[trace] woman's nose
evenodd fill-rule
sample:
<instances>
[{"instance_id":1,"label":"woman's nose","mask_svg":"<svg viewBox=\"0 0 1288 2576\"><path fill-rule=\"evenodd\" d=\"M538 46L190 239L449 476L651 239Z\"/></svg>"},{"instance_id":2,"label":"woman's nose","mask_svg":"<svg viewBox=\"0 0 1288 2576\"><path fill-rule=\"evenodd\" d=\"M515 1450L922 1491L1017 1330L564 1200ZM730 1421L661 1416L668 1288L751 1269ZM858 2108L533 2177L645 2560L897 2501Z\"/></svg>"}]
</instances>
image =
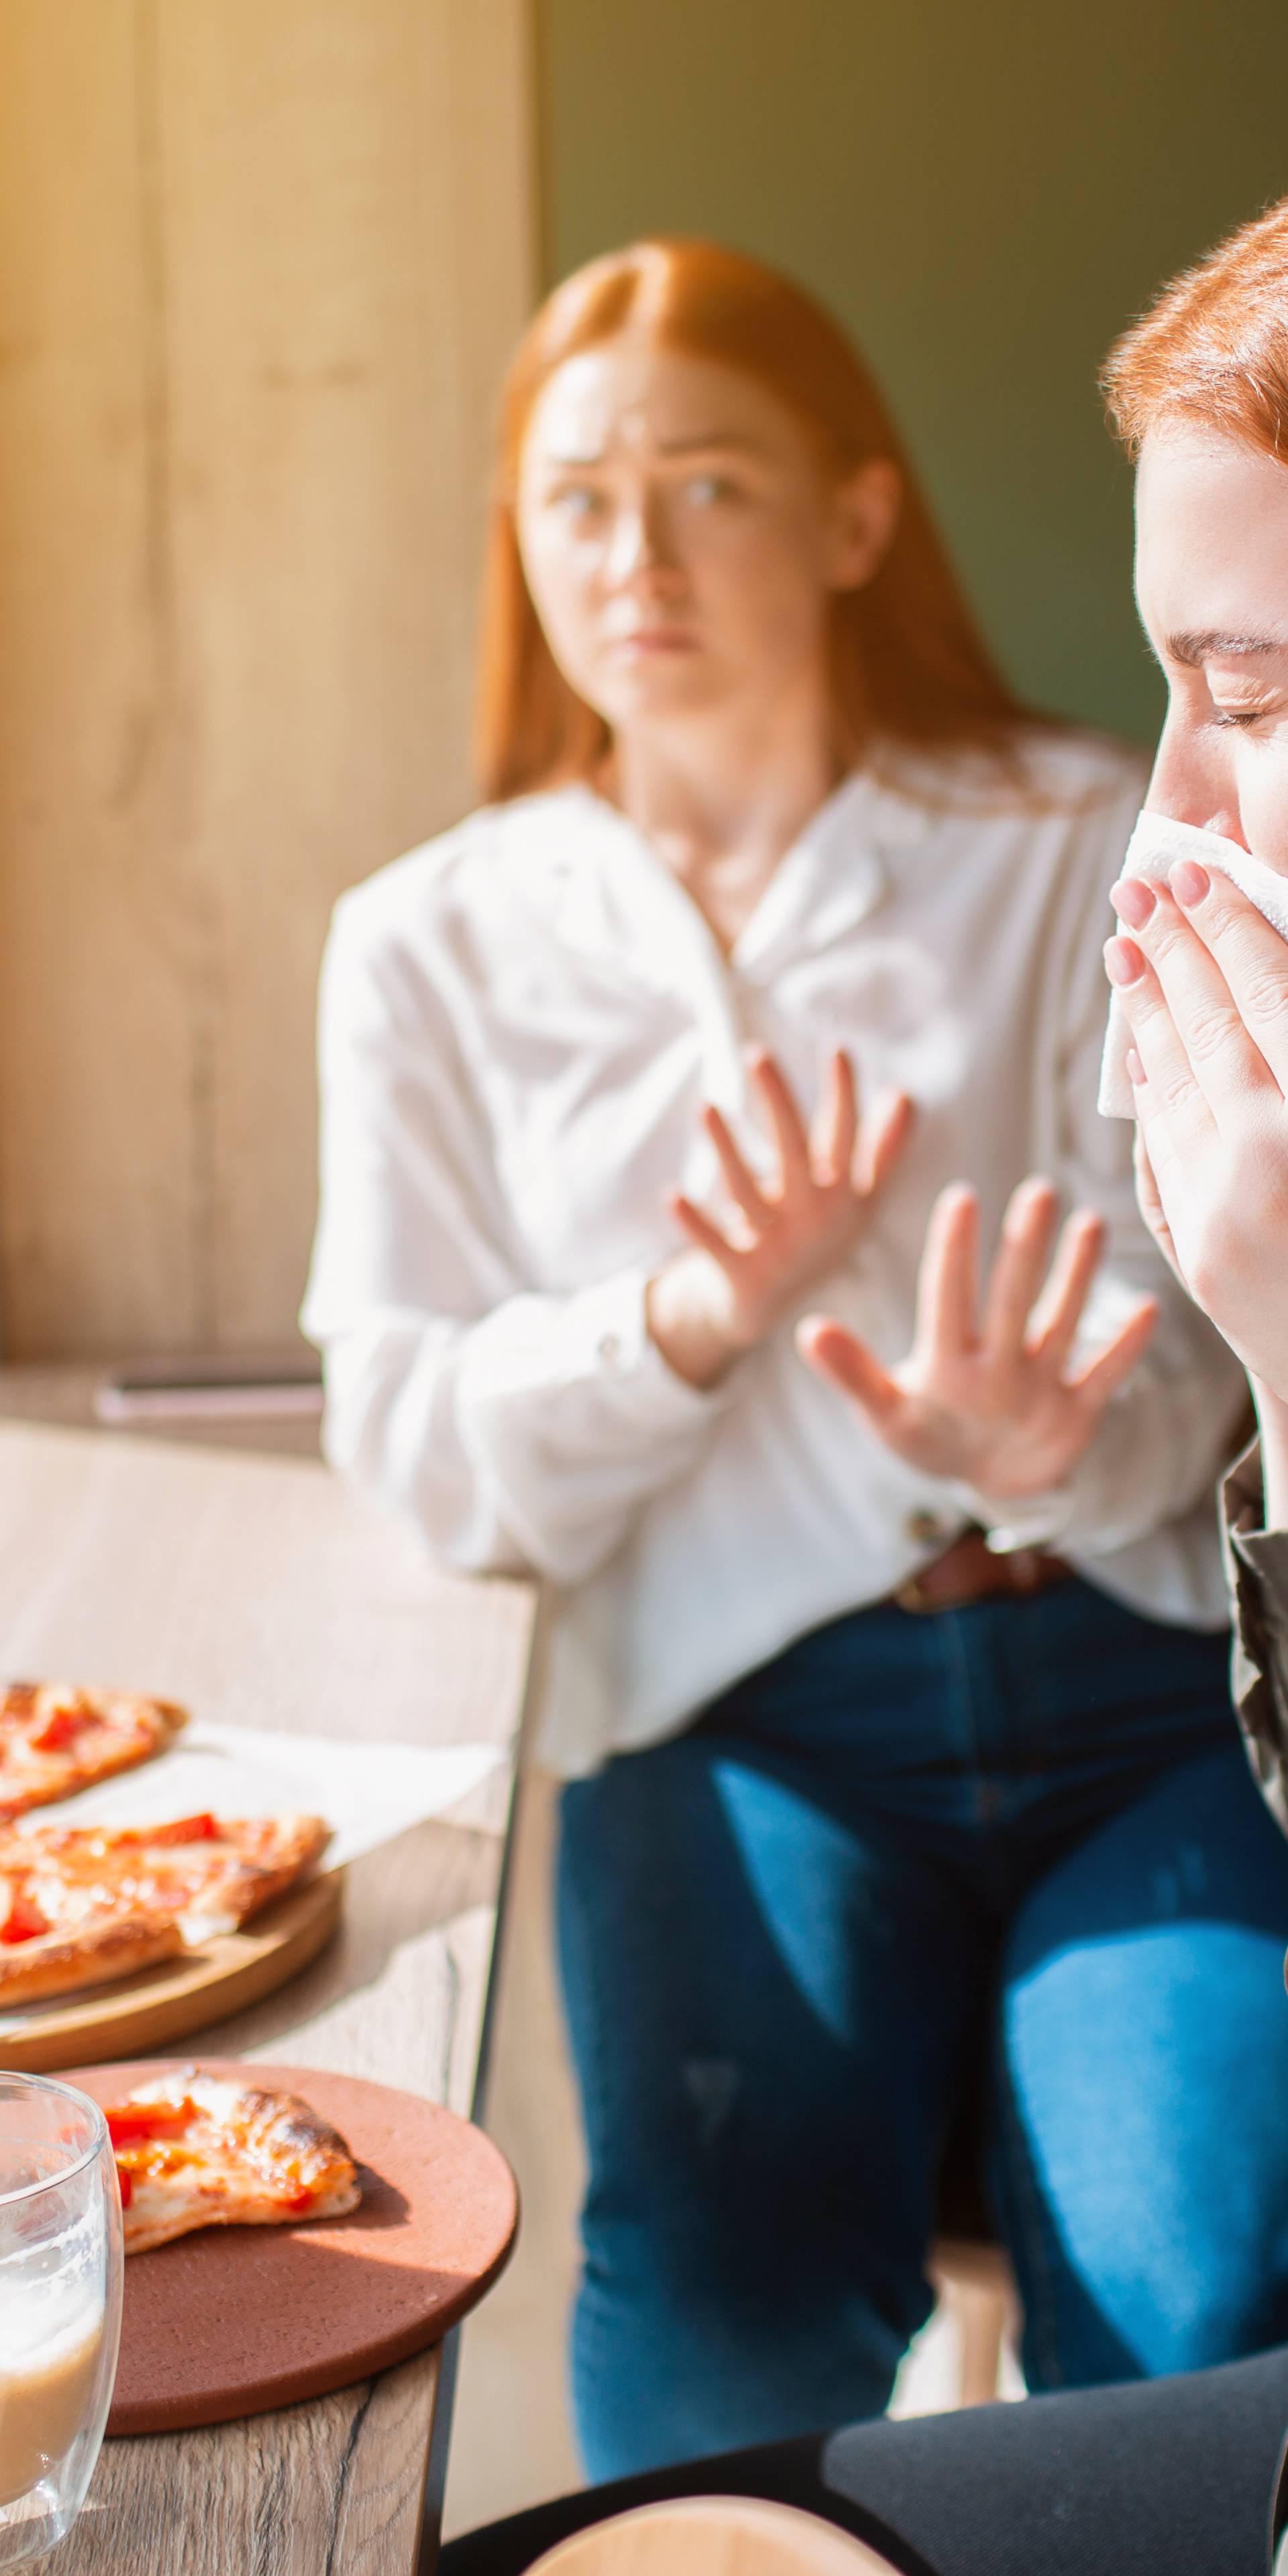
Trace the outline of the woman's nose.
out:
<instances>
[{"instance_id":1,"label":"woman's nose","mask_svg":"<svg viewBox=\"0 0 1288 2576\"><path fill-rule=\"evenodd\" d=\"M660 511L647 500L618 512L609 553L610 576L621 583L646 574L664 573L671 568L665 541L665 532Z\"/></svg>"},{"instance_id":2,"label":"woman's nose","mask_svg":"<svg viewBox=\"0 0 1288 2576\"><path fill-rule=\"evenodd\" d=\"M1231 756L1219 738L1213 743L1195 729L1168 721L1161 739L1146 799L1147 810L1198 828L1211 830L1246 847L1240 820L1237 790L1231 771Z\"/></svg>"}]
</instances>

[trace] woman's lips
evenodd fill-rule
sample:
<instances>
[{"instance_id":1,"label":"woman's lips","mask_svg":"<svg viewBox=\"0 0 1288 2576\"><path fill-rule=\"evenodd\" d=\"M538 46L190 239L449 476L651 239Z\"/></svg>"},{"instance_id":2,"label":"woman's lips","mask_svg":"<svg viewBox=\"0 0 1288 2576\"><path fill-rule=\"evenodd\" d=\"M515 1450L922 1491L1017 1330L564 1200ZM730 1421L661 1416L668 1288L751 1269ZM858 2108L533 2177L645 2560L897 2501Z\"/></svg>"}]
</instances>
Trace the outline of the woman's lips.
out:
<instances>
[{"instance_id":1,"label":"woman's lips","mask_svg":"<svg viewBox=\"0 0 1288 2576\"><path fill-rule=\"evenodd\" d=\"M610 650L620 655L661 656L687 653L696 649L695 638L687 631L674 628L655 628L634 631L610 640Z\"/></svg>"}]
</instances>

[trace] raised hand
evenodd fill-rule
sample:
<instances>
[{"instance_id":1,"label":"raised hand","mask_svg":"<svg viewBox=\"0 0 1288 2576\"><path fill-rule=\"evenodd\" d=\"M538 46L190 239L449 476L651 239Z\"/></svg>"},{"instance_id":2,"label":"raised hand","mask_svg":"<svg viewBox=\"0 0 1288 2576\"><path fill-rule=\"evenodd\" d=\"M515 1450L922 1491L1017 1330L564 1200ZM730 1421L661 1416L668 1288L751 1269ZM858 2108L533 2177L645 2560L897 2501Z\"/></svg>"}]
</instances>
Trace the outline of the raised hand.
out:
<instances>
[{"instance_id":1,"label":"raised hand","mask_svg":"<svg viewBox=\"0 0 1288 2576\"><path fill-rule=\"evenodd\" d=\"M1088 1447L1106 1406L1146 1348L1158 1316L1157 1301L1146 1298L1093 1357L1074 1362L1074 1343L1104 1246L1104 1223L1088 1210L1070 1216L1056 1245L1058 1197L1049 1181L1033 1177L1018 1188L1008 1205L999 1249L979 1311L979 1205L973 1191L956 1185L941 1194L932 1213L919 1277L915 1338L907 1359L888 1371L865 1344L834 1321L811 1317L798 1330L802 1355L858 1404L887 1447L929 1475L968 1484L985 1498L1012 1501L1059 1487Z\"/></svg>"},{"instance_id":2,"label":"raised hand","mask_svg":"<svg viewBox=\"0 0 1288 2576\"><path fill-rule=\"evenodd\" d=\"M721 1112L708 1104L702 1120L717 1154L733 1215L725 1223L678 1192L670 1204L692 1247L665 1266L648 1288L649 1331L673 1369L697 1385L714 1383L737 1355L759 1343L805 1293L837 1267L857 1241L870 1217L872 1204L907 1140L913 1112L906 1095L887 1093L861 1121L852 1060L840 1049L833 1055L813 1137L809 1133L782 1070L768 1053L756 1058L750 1075L765 1111L774 1146L774 1168L767 1177L754 1173Z\"/></svg>"}]
</instances>

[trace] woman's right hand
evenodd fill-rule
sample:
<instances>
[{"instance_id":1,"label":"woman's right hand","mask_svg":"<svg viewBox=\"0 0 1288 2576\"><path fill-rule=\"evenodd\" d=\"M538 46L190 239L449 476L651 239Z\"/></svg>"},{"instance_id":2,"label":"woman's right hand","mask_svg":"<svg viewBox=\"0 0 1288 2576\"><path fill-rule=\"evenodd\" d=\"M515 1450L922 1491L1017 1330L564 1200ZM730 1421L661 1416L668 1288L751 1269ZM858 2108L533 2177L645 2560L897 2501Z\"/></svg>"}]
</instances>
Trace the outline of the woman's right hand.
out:
<instances>
[{"instance_id":1,"label":"woman's right hand","mask_svg":"<svg viewBox=\"0 0 1288 2576\"><path fill-rule=\"evenodd\" d=\"M867 1226L874 1201L906 1142L914 1113L906 1095L891 1092L878 1100L869 1119L860 1120L853 1064L841 1049L832 1057L827 1090L813 1139L778 1063L766 1052L755 1059L751 1073L774 1139L777 1169L766 1177L753 1174L720 1110L709 1104L702 1114L736 1215L728 1226L678 1193L670 1205L691 1242L648 1285L647 1308L651 1337L676 1373L698 1387L714 1384L738 1356L764 1339L798 1300L839 1266Z\"/></svg>"},{"instance_id":2,"label":"woman's right hand","mask_svg":"<svg viewBox=\"0 0 1288 2576\"><path fill-rule=\"evenodd\" d=\"M1131 1027L1138 1199L1146 1222L1177 1276L1247 1367L1261 1431L1266 1527L1288 1528L1288 975L1288 945L1235 886L1186 859L1171 870L1169 889L1128 878L1113 893L1125 933L1110 943L1105 961Z\"/></svg>"},{"instance_id":3,"label":"woman's right hand","mask_svg":"<svg viewBox=\"0 0 1288 2576\"><path fill-rule=\"evenodd\" d=\"M1172 869L1170 890L1127 878L1113 893L1126 934L1109 943L1105 961L1131 1028L1139 1203L1155 1239L1190 1293L1262 1386L1288 1401L1288 945L1234 885L1185 859Z\"/></svg>"}]
</instances>

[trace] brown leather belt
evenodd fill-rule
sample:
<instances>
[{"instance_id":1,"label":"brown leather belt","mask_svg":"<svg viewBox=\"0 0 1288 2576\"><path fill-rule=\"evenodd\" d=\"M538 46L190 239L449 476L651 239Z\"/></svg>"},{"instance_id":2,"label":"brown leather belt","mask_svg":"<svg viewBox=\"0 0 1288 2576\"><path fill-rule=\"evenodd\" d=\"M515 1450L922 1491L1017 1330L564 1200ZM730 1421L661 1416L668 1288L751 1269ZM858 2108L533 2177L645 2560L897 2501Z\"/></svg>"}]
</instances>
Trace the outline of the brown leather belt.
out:
<instances>
[{"instance_id":1,"label":"brown leather belt","mask_svg":"<svg viewBox=\"0 0 1288 2576\"><path fill-rule=\"evenodd\" d=\"M999 1595L1025 1599L1072 1578L1073 1569L1057 1556L1036 1547L1023 1547L1004 1553L989 1550L983 1530L968 1527L944 1552L895 1589L891 1597L902 1610L921 1615L962 1608Z\"/></svg>"}]
</instances>

